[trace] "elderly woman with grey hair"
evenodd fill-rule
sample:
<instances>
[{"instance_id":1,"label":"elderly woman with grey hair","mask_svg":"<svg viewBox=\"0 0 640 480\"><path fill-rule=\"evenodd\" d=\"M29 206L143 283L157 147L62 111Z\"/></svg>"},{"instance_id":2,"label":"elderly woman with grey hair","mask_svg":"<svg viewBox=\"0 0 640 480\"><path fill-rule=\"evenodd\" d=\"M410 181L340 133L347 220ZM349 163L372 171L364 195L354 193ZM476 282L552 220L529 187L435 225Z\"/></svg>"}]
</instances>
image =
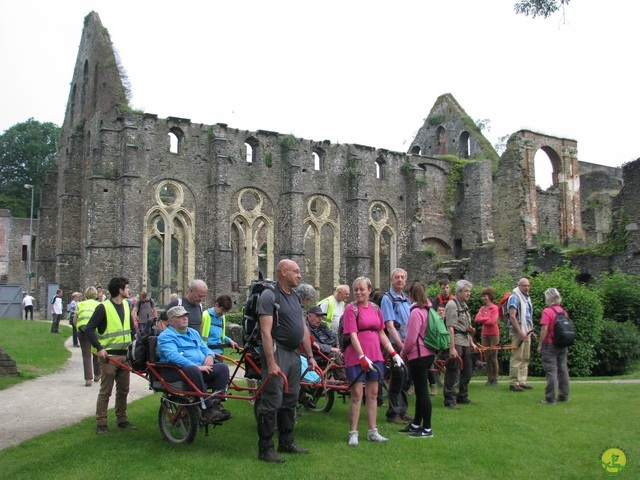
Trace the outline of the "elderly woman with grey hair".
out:
<instances>
[{"instance_id":1,"label":"elderly woman with grey hair","mask_svg":"<svg viewBox=\"0 0 640 480\"><path fill-rule=\"evenodd\" d=\"M311 305L315 305L318 299L318 293L314 287L309 284L302 283L293 289L300 295L302 303L303 308L307 309Z\"/></svg>"},{"instance_id":2,"label":"elderly woman with grey hair","mask_svg":"<svg viewBox=\"0 0 640 480\"><path fill-rule=\"evenodd\" d=\"M553 406L557 401L564 402L569 402L569 377L567 364L568 352L568 347L559 347L553 343L555 322L558 314L568 315L565 310L561 307L562 300L559 291L554 288L549 288L544 292L546 307L542 313L540 339L537 352L541 354L541 359L544 369L547 383L545 390L545 397L540 403ZM556 390L558 394L556 399Z\"/></svg>"}]
</instances>

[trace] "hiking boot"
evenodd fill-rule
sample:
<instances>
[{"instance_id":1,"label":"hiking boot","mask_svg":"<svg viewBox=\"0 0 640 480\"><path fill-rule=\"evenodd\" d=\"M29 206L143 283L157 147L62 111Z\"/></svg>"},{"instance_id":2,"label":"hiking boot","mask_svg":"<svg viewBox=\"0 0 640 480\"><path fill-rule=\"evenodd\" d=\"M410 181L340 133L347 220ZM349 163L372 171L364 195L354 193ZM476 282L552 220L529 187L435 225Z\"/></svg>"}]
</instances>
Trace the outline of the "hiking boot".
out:
<instances>
[{"instance_id":1,"label":"hiking boot","mask_svg":"<svg viewBox=\"0 0 640 480\"><path fill-rule=\"evenodd\" d=\"M218 403L219 404L214 404L213 409L223 415L225 420L227 420L231 418L232 417L231 412L227 409L223 407Z\"/></svg>"},{"instance_id":2,"label":"hiking boot","mask_svg":"<svg viewBox=\"0 0 640 480\"><path fill-rule=\"evenodd\" d=\"M406 422L411 422L413 421L413 417L405 413L404 415L401 415L401 418Z\"/></svg>"},{"instance_id":3,"label":"hiking boot","mask_svg":"<svg viewBox=\"0 0 640 480\"><path fill-rule=\"evenodd\" d=\"M419 429L418 431L410 434L409 437L414 438L432 438L433 434L431 429Z\"/></svg>"},{"instance_id":4,"label":"hiking boot","mask_svg":"<svg viewBox=\"0 0 640 480\"><path fill-rule=\"evenodd\" d=\"M202 411L202 416L207 423L219 423L224 421L227 419L223 413L213 408L208 408Z\"/></svg>"},{"instance_id":5,"label":"hiking boot","mask_svg":"<svg viewBox=\"0 0 640 480\"><path fill-rule=\"evenodd\" d=\"M387 417L387 422L396 424L403 425L405 424L405 420L400 417L401 416L395 415L391 417Z\"/></svg>"},{"instance_id":6,"label":"hiking boot","mask_svg":"<svg viewBox=\"0 0 640 480\"><path fill-rule=\"evenodd\" d=\"M520 386L521 388L526 390L533 389L533 386L526 384L521 384Z\"/></svg>"},{"instance_id":7,"label":"hiking boot","mask_svg":"<svg viewBox=\"0 0 640 480\"><path fill-rule=\"evenodd\" d=\"M398 431L400 433L414 433L419 431L422 429L418 426L415 426L410 423L403 428Z\"/></svg>"},{"instance_id":8,"label":"hiking boot","mask_svg":"<svg viewBox=\"0 0 640 480\"><path fill-rule=\"evenodd\" d=\"M517 385L510 385L509 388L512 391L521 392L525 391L524 390L521 386L516 384Z\"/></svg>"},{"instance_id":9,"label":"hiking boot","mask_svg":"<svg viewBox=\"0 0 640 480\"><path fill-rule=\"evenodd\" d=\"M101 375L96 375L94 378L94 382L99 382L101 377Z\"/></svg>"},{"instance_id":10,"label":"hiking boot","mask_svg":"<svg viewBox=\"0 0 640 480\"><path fill-rule=\"evenodd\" d=\"M85 385L86 387L90 387L92 385L92 381L90 379L85 381Z\"/></svg>"},{"instance_id":11,"label":"hiking boot","mask_svg":"<svg viewBox=\"0 0 640 480\"><path fill-rule=\"evenodd\" d=\"M99 435L103 435L108 433L108 429L107 425L98 425L96 429L96 434Z\"/></svg>"},{"instance_id":12,"label":"hiking boot","mask_svg":"<svg viewBox=\"0 0 640 480\"><path fill-rule=\"evenodd\" d=\"M565 403L570 401L568 397L562 398L559 397L558 400L559 402L563 402Z\"/></svg>"},{"instance_id":13,"label":"hiking boot","mask_svg":"<svg viewBox=\"0 0 640 480\"><path fill-rule=\"evenodd\" d=\"M430 387L430 396L437 396L437 386L436 384L432 384Z\"/></svg>"},{"instance_id":14,"label":"hiking boot","mask_svg":"<svg viewBox=\"0 0 640 480\"><path fill-rule=\"evenodd\" d=\"M368 430L367 439L368 441L375 442L385 442L390 441L386 438L380 435L377 428L373 428Z\"/></svg>"},{"instance_id":15,"label":"hiking boot","mask_svg":"<svg viewBox=\"0 0 640 480\"><path fill-rule=\"evenodd\" d=\"M459 404L470 405L477 405L477 403L467 399L467 400L460 401L460 399L457 403Z\"/></svg>"},{"instance_id":16,"label":"hiking boot","mask_svg":"<svg viewBox=\"0 0 640 480\"><path fill-rule=\"evenodd\" d=\"M451 409L459 409L460 407L456 404L445 404L445 407Z\"/></svg>"},{"instance_id":17,"label":"hiking boot","mask_svg":"<svg viewBox=\"0 0 640 480\"><path fill-rule=\"evenodd\" d=\"M554 405L557 403L554 401L547 401L546 399L542 399L540 403L546 405Z\"/></svg>"},{"instance_id":18,"label":"hiking boot","mask_svg":"<svg viewBox=\"0 0 640 480\"><path fill-rule=\"evenodd\" d=\"M258 460L270 463L284 463L285 459L278 456L275 452L273 448L271 448L263 451L259 451Z\"/></svg>"},{"instance_id":19,"label":"hiking boot","mask_svg":"<svg viewBox=\"0 0 640 480\"><path fill-rule=\"evenodd\" d=\"M359 431L355 430L354 431L350 431L349 434L348 446L358 446L359 443L358 438L358 432Z\"/></svg>"},{"instance_id":20,"label":"hiking boot","mask_svg":"<svg viewBox=\"0 0 640 480\"><path fill-rule=\"evenodd\" d=\"M126 421L124 422L118 423L117 426L118 428L128 430L137 430L137 427L136 427L128 421Z\"/></svg>"},{"instance_id":21,"label":"hiking boot","mask_svg":"<svg viewBox=\"0 0 640 480\"><path fill-rule=\"evenodd\" d=\"M294 443L293 442L288 445L279 445L278 448L278 452L281 453L304 454L308 454L309 450L300 447Z\"/></svg>"}]
</instances>

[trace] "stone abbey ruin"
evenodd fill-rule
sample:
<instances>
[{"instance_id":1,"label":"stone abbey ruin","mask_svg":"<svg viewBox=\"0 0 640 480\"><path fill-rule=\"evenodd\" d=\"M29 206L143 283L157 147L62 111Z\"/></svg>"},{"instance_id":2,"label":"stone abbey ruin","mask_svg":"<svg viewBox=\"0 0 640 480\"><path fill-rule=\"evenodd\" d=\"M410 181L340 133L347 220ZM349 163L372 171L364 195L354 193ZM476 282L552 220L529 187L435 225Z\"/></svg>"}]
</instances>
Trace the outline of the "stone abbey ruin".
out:
<instances>
[{"instance_id":1,"label":"stone abbey ruin","mask_svg":"<svg viewBox=\"0 0 640 480\"><path fill-rule=\"evenodd\" d=\"M110 39L97 14L90 12L85 21L64 122L56 170L48 173L39 206L34 286L40 306L46 301L47 284L59 284L65 294L107 281L118 273L130 278L132 289L152 290L162 305L171 292L184 292L191 279L203 278L210 287L210 296L231 291L240 303L249 284L260 272L271 278L279 258L292 258L303 268L303 280L327 295L339 284L367 274L376 287L388 288L389 274L396 267L406 268L410 279L466 278L481 285L498 276L518 276L528 268L545 272L568 257L559 247L587 246L622 238L612 251L602 256L588 248L569 257L587 277L618 267L629 273L640 273L638 221L640 161L618 168L579 162L577 141L524 130L513 133L500 157L451 94L439 96L406 153L361 145L315 141L269 131L248 131L222 124L194 124L190 120L130 110ZM534 154L542 148L553 166L553 186L544 191L535 185Z\"/></svg>"}]
</instances>

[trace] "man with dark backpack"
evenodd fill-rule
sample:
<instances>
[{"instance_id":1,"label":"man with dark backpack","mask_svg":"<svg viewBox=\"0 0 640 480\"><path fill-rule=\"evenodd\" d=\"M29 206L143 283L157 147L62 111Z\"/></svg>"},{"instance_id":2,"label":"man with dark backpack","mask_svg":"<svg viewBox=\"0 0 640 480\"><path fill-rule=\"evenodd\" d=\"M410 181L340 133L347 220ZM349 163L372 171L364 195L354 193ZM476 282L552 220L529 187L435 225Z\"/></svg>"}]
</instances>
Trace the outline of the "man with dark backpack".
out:
<instances>
[{"instance_id":1,"label":"man with dark backpack","mask_svg":"<svg viewBox=\"0 0 640 480\"><path fill-rule=\"evenodd\" d=\"M302 343L310 368L315 369L317 364L314 358L308 331L303 318L303 310L299 296L293 289L300 283L301 275L299 266L293 260L281 260L276 267L277 283L274 288L278 291L279 305L276 304L276 295L272 289L267 288L262 291L257 303L261 341L262 380L266 382L256 414L259 439L259 452L258 459L265 462L280 463L286 461L275 453L273 438L276 428L278 429L278 453L306 454L310 452L295 444L293 432L296 420L296 408L300 389L301 363L299 348ZM284 382L281 375L286 376L288 383L288 391L284 393Z\"/></svg>"},{"instance_id":2,"label":"man with dark backpack","mask_svg":"<svg viewBox=\"0 0 640 480\"><path fill-rule=\"evenodd\" d=\"M569 377L567 364L568 354L568 344L573 344L573 327L566 312L561 306L562 299L557 289L550 288L545 291L545 302L547 306L542 313L540 339L538 349L545 372L546 379L545 398L541 400L541 404L552 405L557 401L569 402Z\"/></svg>"},{"instance_id":3,"label":"man with dark backpack","mask_svg":"<svg viewBox=\"0 0 640 480\"><path fill-rule=\"evenodd\" d=\"M391 289L382 296L380 305L388 336L396 352L402 351L403 341L406 336L406 329L411 303L408 297L404 294L407 278L406 271L397 267L391 274ZM413 419L407 414L408 404L408 393L410 382L404 366L391 366L391 376L388 391L388 401L389 405L386 415L388 422L402 425Z\"/></svg>"}]
</instances>

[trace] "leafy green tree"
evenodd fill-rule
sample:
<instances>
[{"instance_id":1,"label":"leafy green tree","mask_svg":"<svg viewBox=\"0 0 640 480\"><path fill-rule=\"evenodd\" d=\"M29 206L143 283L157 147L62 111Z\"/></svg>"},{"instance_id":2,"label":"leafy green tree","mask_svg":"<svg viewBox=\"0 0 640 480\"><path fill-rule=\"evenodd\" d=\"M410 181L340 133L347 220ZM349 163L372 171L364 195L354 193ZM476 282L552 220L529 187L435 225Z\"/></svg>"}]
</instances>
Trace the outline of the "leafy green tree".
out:
<instances>
[{"instance_id":1,"label":"leafy green tree","mask_svg":"<svg viewBox=\"0 0 640 480\"><path fill-rule=\"evenodd\" d=\"M603 304L604 310L604 317L609 320L620 322L631 321L640 329L640 275L628 275L617 270L610 274L603 274L595 287L595 291L599 296Z\"/></svg>"},{"instance_id":2,"label":"leafy green tree","mask_svg":"<svg viewBox=\"0 0 640 480\"><path fill-rule=\"evenodd\" d=\"M11 210L13 217L29 217L31 204L31 191L24 188L25 184L35 185L35 198L38 199L41 188L45 178L45 172L55 165L55 158L59 145L60 128L51 122L42 123L31 118L26 121L15 125L6 130L0 137L0 208Z\"/></svg>"},{"instance_id":3,"label":"leafy green tree","mask_svg":"<svg viewBox=\"0 0 640 480\"><path fill-rule=\"evenodd\" d=\"M557 11L563 6L569 4L571 0L521 0L514 5L514 9L517 14L523 14L526 16L530 16L534 18L538 16L545 18L547 18Z\"/></svg>"}]
</instances>

